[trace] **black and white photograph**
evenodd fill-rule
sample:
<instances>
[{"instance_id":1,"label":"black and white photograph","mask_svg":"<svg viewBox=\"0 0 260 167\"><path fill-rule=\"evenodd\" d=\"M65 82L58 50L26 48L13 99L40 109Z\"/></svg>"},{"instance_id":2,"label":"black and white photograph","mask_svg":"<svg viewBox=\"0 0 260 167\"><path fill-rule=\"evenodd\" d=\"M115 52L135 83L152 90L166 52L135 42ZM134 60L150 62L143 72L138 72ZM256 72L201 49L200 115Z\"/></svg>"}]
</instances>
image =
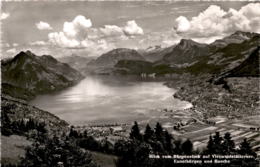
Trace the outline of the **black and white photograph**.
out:
<instances>
[{"instance_id":1,"label":"black and white photograph","mask_svg":"<svg viewBox=\"0 0 260 167\"><path fill-rule=\"evenodd\" d=\"M35 0L1 0L0 5L1 105L1 157L0 166L5 167L260 167L260 11L260 0L196 0L192 1L172 0L165 1L159 0Z\"/></svg>"}]
</instances>

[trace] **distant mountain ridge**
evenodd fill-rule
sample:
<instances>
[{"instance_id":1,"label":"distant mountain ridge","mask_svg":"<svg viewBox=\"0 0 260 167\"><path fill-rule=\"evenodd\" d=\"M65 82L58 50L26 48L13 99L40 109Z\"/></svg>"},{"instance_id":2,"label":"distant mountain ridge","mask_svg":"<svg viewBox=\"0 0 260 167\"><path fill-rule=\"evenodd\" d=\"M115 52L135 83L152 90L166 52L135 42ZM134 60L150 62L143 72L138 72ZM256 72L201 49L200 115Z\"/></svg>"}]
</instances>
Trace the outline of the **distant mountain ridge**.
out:
<instances>
[{"instance_id":1,"label":"distant mountain ridge","mask_svg":"<svg viewBox=\"0 0 260 167\"><path fill-rule=\"evenodd\" d=\"M91 63L97 66L112 67L119 61L122 60L144 60L144 59L141 54L139 54L136 50L123 48L117 48L119 49L115 49L103 54L99 57L93 62Z\"/></svg>"},{"instance_id":2,"label":"distant mountain ridge","mask_svg":"<svg viewBox=\"0 0 260 167\"><path fill-rule=\"evenodd\" d=\"M241 43L246 40L248 40L258 34L253 32L248 32L236 31L236 32L232 34L229 36L225 37L222 39L217 40L212 43L211 44L211 45L219 48L219 47L223 47L229 45L227 44L236 43Z\"/></svg>"},{"instance_id":3,"label":"distant mountain ridge","mask_svg":"<svg viewBox=\"0 0 260 167\"><path fill-rule=\"evenodd\" d=\"M103 54L97 58L98 59L92 61L87 64L87 70L91 71L98 74L105 74L112 73L113 71L114 66L121 60L137 60L137 61L141 60L145 60L140 53L133 49L119 48L117 49L115 49Z\"/></svg>"},{"instance_id":4,"label":"distant mountain ridge","mask_svg":"<svg viewBox=\"0 0 260 167\"><path fill-rule=\"evenodd\" d=\"M171 47L162 49L157 47L155 53L156 54L164 55L161 60L154 62L145 63L145 62L136 61L136 66L134 60L130 61L125 60L118 63L115 67L119 68L119 71L124 74L131 74L144 73L142 72L149 73L163 74L172 73L188 73L196 75L203 74L220 74L227 71L232 69L237 66L245 60L252 52L256 47L260 45L260 35L256 33L244 32L239 31L232 34L222 39L216 41L210 44L203 44L190 40L186 39L182 39L178 44ZM150 71L144 70L146 66ZM130 64L135 67L135 68L130 67Z\"/></svg>"},{"instance_id":5,"label":"distant mountain ridge","mask_svg":"<svg viewBox=\"0 0 260 167\"><path fill-rule=\"evenodd\" d=\"M18 98L29 99L38 94L47 93L63 89L72 85L76 83L84 77L78 72L67 64L58 62L56 59L49 55L37 56L29 51L24 52L22 51L13 58L8 60L1 61L2 69L2 92L11 95L18 97Z\"/></svg>"},{"instance_id":6,"label":"distant mountain ridge","mask_svg":"<svg viewBox=\"0 0 260 167\"><path fill-rule=\"evenodd\" d=\"M172 51L167 54L162 58L161 63L168 63L173 65L176 64L176 65L181 64L188 63L193 63L203 57L209 54L210 53L210 49L208 45L206 44L202 44L189 39L182 39L172 50Z\"/></svg>"},{"instance_id":7,"label":"distant mountain ridge","mask_svg":"<svg viewBox=\"0 0 260 167\"><path fill-rule=\"evenodd\" d=\"M59 58L58 57L58 61L60 61L60 62L68 64L73 68L79 71L80 72L82 72L88 63L94 59L91 57L87 57L79 56L76 54L72 54L72 55Z\"/></svg>"},{"instance_id":8,"label":"distant mountain ridge","mask_svg":"<svg viewBox=\"0 0 260 167\"><path fill-rule=\"evenodd\" d=\"M161 47L160 45L157 45L153 47L148 47L147 49L143 50L138 50L139 53L144 57L146 61L152 62L156 62L162 59L166 54L170 53L175 46L175 45L170 46L166 48Z\"/></svg>"},{"instance_id":9,"label":"distant mountain ridge","mask_svg":"<svg viewBox=\"0 0 260 167\"><path fill-rule=\"evenodd\" d=\"M260 43L260 34L255 34L255 35L248 39L246 39L242 42L238 43L231 43L223 47L217 49L212 53L200 61L193 65L185 69L188 73L189 72L197 74L202 73L206 73L219 74L227 71L237 66L245 60Z\"/></svg>"}]
</instances>

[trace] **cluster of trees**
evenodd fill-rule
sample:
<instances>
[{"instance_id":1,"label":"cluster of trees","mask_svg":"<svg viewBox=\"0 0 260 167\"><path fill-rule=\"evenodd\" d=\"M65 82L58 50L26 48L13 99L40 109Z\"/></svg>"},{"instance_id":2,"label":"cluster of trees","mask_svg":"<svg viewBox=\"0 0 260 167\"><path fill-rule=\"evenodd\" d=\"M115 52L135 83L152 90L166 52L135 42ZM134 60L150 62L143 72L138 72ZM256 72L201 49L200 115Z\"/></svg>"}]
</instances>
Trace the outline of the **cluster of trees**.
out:
<instances>
[{"instance_id":1,"label":"cluster of trees","mask_svg":"<svg viewBox=\"0 0 260 167\"><path fill-rule=\"evenodd\" d=\"M149 158L149 154L155 154L160 156L167 155L172 155L176 154L181 155L190 155L195 154L208 155L219 154L223 155L228 154L252 155L255 157L257 156L250 146L250 144L246 139L239 145L239 149L236 148L231 136L228 132L222 137L218 131L212 136L210 136L206 149L202 152L198 152L193 149L193 143L188 139L184 141L175 139L162 127L160 123L156 124L155 128L151 128L148 123L143 134L140 131L139 125L135 122L129 135L129 139L119 140L113 146L107 139L99 141L88 135L86 131L82 132L77 131L72 127L68 133L64 133L58 136L54 135L53 137L46 133L39 133L33 144L26 151L26 156L22 160L21 166L58 166L63 167L67 166L70 167L74 166L81 167L96 167L97 165L93 160L89 151L90 150L116 155L119 157L116 163L117 167L169 167L173 166L180 167L190 166L188 167L214 166L215 164L176 164L173 159L153 159ZM230 164L226 165L229 167L242 164L246 167L256 167L257 163L255 159L249 159L245 160L235 160ZM218 166L225 166L225 164L216 164ZM32 120L29 126L33 125Z\"/></svg>"},{"instance_id":2,"label":"cluster of trees","mask_svg":"<svg viewBox=\"0 0 260 167\"><path fill-rule=\"evenodd\" d=\"M47 132L46 125L44 122L38 122L32 119L24 120L26 119L16 120L11 121L7 114L6 115L4 111L2 114L2 130L1 128L2 135L8 136L14 134L20 135L24 135L31 130L35 130L38 132L42 133L46 133Z\"/></svg>"},{"instance_id":3,"label":"cluster of trees","mask_svg":"<svg viewBox=\"0 0 260 167\"><path fill-rule=\"evenodd\" d=\"M89 152L78 147L75 141L70 140L68 136L63 136L59 137L55 136L51 138L46 137L45 136L43 140L40 140L43 142L35 141L31 147L27 148L25 158L22 159L21 166L32 167L36 166L51 167L97 167L97 164L92 160L92 156Z\"/></svg>"},{"instance_id":4,"label":"cluster of trees","mask_svg":"<svg viewBox=\"0 0 260 167\"><path fill-rule=\"evenodd\" d=\"M186 141L182 142L179 140L174 139L172 135L167 132L169 131L164 130L160 123L157 123L154 129L151 128L149 124L147 124L144 134L141 134L138 124L135 122L131 130L129 139L136 140L142 142L144 142L150 145L152 153L159 154L170 154L174 153L181 154L191 154L193 146L191 141L188 138Z\"/></svg>"},{"instance_id":5,"label":"cluster of trees","mask_svg":"<svg viewBox=\"0 0 260 167\"><path fill-rule=\"evenodd\" d=\"M246 155L251 155L256 158L256 153L252 149L249 142L246 139L240 144L238 149L236 149L235 144L231 137L230 133L225 133L223 138L218 131L214 135L209 137L207 147L204 151L200 152L194 150L192 142L188 139L184 141L174 139L167 131L163 129L161 125L158 122L153 130L148 124L143 134L141 133L137 122L135 122L130 133L130 140L126 141L122 140L115 143L114 149L116 154L120 157L117 163L117 167L154 167L161 166L159 167L178 166L184 167L187 166L210 166L210 164L175 164L173 159L150 159L148 154L155 154L160 156L177 154L180 155L189 155L193 154L210 155L216 154L225 155L235 154ZM242 164L245 166L256 167L257 163L254 158L250 159L232 160L232 164L227 164L227 166ZM220 166L225 166L225 164L217 164Z\"/></svg>"},{"instance_id":6,"label":"cluster of trees","mask_svg":"<svg viewBox=\"0 0 260 167\"><path fill-rule=\"evenodd\" d=\"M106 138L100 141L97 141L93 136L89 136L87 133L87 131L81 132L77 132L79 131L75 130L73 126L72 126L68 135L70 139L71 140L75 141L77 145L78 146L80 147L88 150L101 152L110 154L114 154L114 149L112 143L109 142Z\"/></svg>"},{"instance_id":7,"label":"cluster of trees","mask_svg":"<svg viewBox=\"0 0 260 167\"><path fill-rule=\"evenodd\" d=\"M99 167L93 160L92 155L89 151L86 151L90 149L83 149L84 147L79 146L82 139L86 140L86 144L93 149L98 146L92 143L99 144L95 139L77 132L77 131L72 128L69 133L64 132L58 135L54 134L46 133L36 133L33 137L34 141L32 145L26 148L25 157L21 158L21 162L17 165L8 164L4 164L1 166L8 167L33 167L37 166L46 167Z\"/></svg>"}]
</instances>

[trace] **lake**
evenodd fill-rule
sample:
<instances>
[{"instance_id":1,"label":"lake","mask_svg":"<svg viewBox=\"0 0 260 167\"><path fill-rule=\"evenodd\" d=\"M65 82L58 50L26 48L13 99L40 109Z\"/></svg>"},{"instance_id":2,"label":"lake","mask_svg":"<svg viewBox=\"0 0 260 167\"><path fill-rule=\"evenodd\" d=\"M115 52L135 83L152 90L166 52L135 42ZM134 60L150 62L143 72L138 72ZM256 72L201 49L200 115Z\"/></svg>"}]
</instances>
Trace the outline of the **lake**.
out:
<instances>
[{"instance_id":1,"label":"lake","mask_svg":"<svg viewBox=\"0 0 260 167\"><path fill-rule=\"evenodd\" d=\"M192 104L173 98L173 94L177 91L164 85L163 82L151 80L149 81L134 77L99 76L88 76L76 85L59 92L52 94L38 96L29 103L39 108L50 112L72 124L76 125L110 123L131 123L134 121L142 121L154 118L159 117L161 113L160 110L166 108L174 110L188 108Z\"/></svg>"}]
</instances>

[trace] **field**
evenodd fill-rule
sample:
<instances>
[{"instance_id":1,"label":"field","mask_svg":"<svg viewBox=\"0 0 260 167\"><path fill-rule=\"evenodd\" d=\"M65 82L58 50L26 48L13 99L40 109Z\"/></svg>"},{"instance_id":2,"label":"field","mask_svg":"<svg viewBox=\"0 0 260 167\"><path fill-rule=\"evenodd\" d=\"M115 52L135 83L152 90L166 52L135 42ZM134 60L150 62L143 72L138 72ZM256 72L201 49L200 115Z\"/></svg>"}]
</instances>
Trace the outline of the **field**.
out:
<instances>
[{"instance_id":1,"label":"field","mask_svg":"<svg viewBox=\"0 0 260 167\"><path fill-rule=\"evenodd\" d=\"M197 124L196 126L191 125L183 128L189 131L181 135L182 137L191 139L195 144L194 143L194 148L196 149L200 149L207 144L209 137L210 133L211 134L213 135L216 131L220 132L221 135L223 135L227 132L231 133L232 138L235 142L238 145L245 137L249 141L250 141L251 145L258 155L260 155L260 133L259 129L257 129L260 125L255 122L258 118L259 121L259 116L254 116L256 117L251 117L249 118L253 121L251 122L247 122L248 117L242 120L230 120L220 121L214 125L210 125L210 126L203 128L198 128Z\"/></svg>"},{"instance_id":2,"label":"field","mask_svg":"<svg viewBox=\"0 0 260 167\"><path fill-rule=\"evenodd\" d=\"M25 149L26 147L31 145L32 142L28 141L26 138L26 137L14 135L12 135L8 137L6 136L1 136L1 163L6 164L17 164L19 161L19 157L24 157L25 153Z\"/></svg>"},{"instance_id":3,"label":"field","mask_svg":"<svg viewBox=\"0 0 260 167\"><path fill-rule=\"evenodd\" d=\"M91 151L93 158L94 161L99 165L103 167L113 167L117 166L115 164L116 159L117 161L117 157L115 156L102 153L98 152Z\"/></svg>"}]
</instances>

